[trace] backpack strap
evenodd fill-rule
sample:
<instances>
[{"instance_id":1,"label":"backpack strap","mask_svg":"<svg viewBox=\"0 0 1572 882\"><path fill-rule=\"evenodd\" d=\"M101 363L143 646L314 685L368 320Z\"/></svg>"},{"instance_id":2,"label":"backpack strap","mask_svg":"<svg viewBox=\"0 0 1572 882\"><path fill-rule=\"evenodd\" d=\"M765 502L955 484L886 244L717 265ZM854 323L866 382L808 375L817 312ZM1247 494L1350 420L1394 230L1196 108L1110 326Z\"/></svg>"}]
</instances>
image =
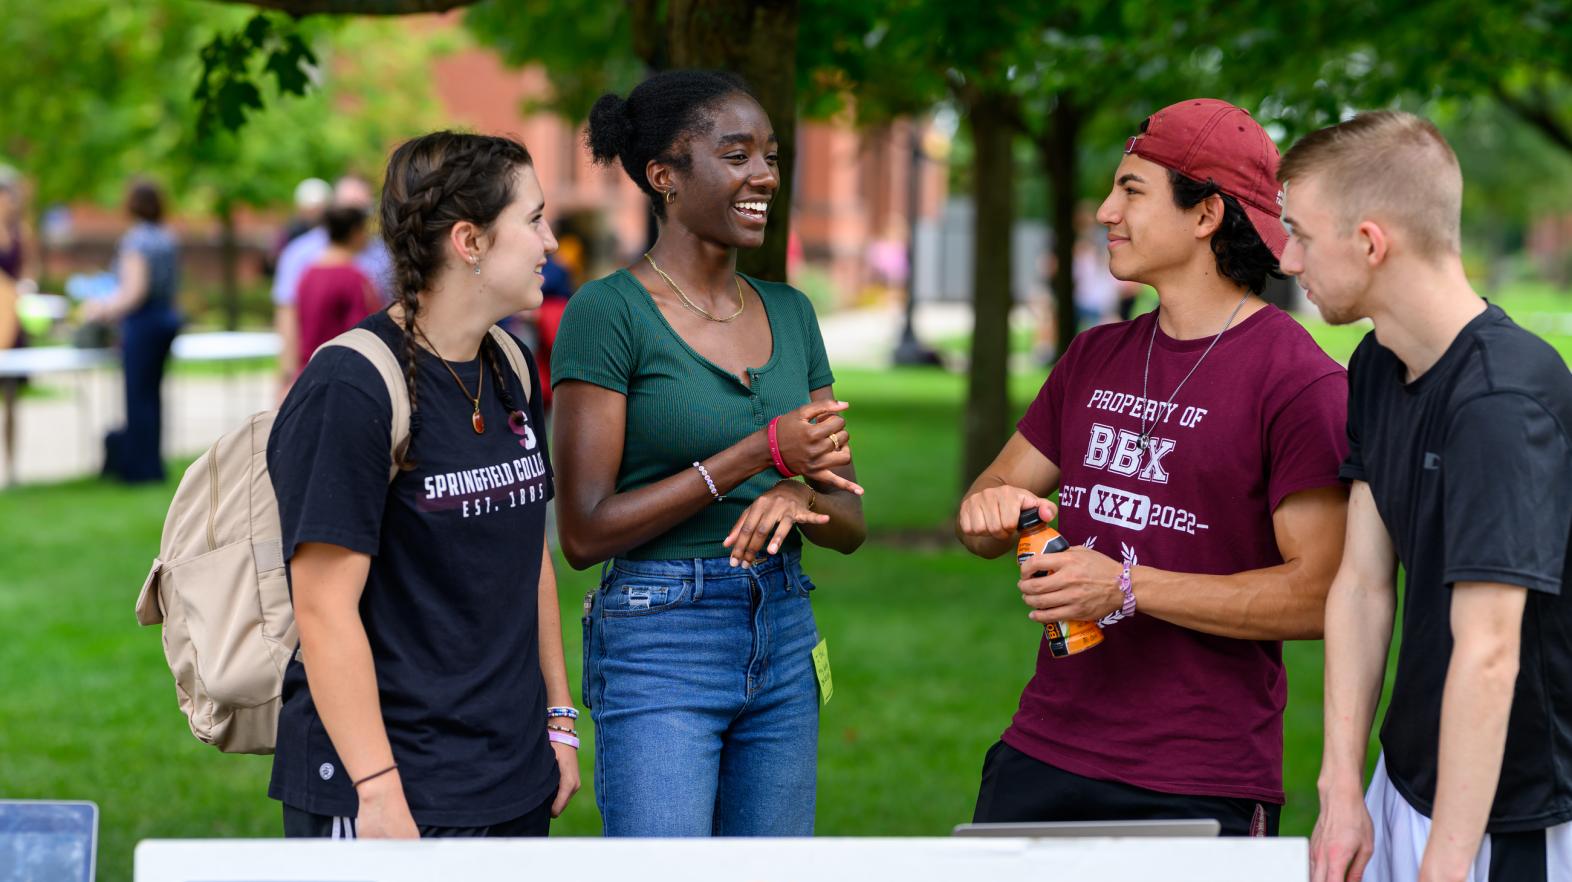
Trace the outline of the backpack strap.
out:
<instances>
[{"instance_id":1,"label":"backpack strap","mask_svg":"<svg viewBox=\"0 0 1572 882\"><path fill-rule=\"evenodd\" d=\"M338 346L353 350L371 362L385 383L390 398L392 417L389 449L392 459L389 475L390 484L399 472L398 462L409 443L411 414L405 373L397 357L384 340L372 331L362 328L354 328L323 344L316 352L331 346Z\"/></svg>"},{"instance_id":2,"label":"backpack strap","mask_svg":"<svg viewBox=\"0 0 1572 882\"><path fill-rule=\"evenodd\" d=\"M497 325L489 327L489 332L494 341L499 345L515 374L520 381L526 406L530 404L531 386L530 373L522 351L516 339L509 333Z\"/></svg>"}]
</instances>

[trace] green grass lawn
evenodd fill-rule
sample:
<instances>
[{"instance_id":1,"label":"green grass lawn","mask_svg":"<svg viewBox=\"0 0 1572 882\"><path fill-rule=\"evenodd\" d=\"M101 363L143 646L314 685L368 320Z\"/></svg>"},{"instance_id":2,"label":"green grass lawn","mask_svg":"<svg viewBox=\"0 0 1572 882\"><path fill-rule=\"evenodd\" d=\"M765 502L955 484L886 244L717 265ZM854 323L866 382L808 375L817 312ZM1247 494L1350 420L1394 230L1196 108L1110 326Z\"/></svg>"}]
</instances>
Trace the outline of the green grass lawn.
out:
<instances>
[{"instance_id":1,"label":"green grass lawn","mask_svg":"<svg viewBox=\"0 0 1572 882\"><path fill-rule=\"evenodd\" d=\"M818 830L825 835L941 835L971 815L983 752L1006 725L1034 663L1040 629L1025 618L1010 562L972 559L949 538L948 521L958 498L962 379L935 371L842 372L838 393L854 405L848 415L865 487L872 540L853 557L813 548L806 562L819 586L814 605L832 654L837 692L822 716ZM101 879L129 880L134 843L148 837L278 836L281 828L278 806L266 798L268 758L222 755L192 739L179 712L156 630L136 627L132 605L155 551L172 485L133 490L87 480L0 492L0 529L8 539L0 565L0 697L0 798L94 799L102 808ZM1308 835L1316 812L1314 785L1320 750L1321 645L1303 642L1287 646L1291 688L1287 724L1285 834ZM558 566L571 684L579 683L578 604L595 577ZM566 835L594 835L599 825L589 784L593 738L587 738L582 765L587 786L554 829ZM1011 390L1022 409L1044 377L1040 373L1016 377Z\"/></svg>"}]
</instances>

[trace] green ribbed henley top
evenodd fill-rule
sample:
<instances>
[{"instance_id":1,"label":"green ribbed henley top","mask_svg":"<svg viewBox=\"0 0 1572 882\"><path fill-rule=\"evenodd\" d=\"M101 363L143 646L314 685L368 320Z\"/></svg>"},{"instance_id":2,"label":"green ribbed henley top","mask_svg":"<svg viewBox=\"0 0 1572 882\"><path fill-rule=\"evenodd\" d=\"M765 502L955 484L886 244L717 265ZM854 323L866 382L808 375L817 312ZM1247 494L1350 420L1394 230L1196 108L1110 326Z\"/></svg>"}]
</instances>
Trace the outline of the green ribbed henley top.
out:
<instances>
[{"instance_id":1,"label":"green ribbed henley top","mask_svg":"<svg viewBox=\"0 0 1572 882\"><path fill-rule=\"evenodd\" d=\"M743 277L757 290L764 305L774 345L767 363L749 369L750 384L695 352L672 328L644 286L626 268L581 287L568 302L553 348L550 373L553 387L565 381L583 381L623 394L627 397L624 449L616 481L616 492L630 491L684 471L767 425L769 420L810 402L810 390L832 385L833 377L814 310L806 295L787 285ZM729 553L721 544L744 509L781 479L772 468L750 478L718 502L622 557L638 560L724 557ZM800 547L800 539L794 530L787 547Z\"/></svg>"}]
</instances>

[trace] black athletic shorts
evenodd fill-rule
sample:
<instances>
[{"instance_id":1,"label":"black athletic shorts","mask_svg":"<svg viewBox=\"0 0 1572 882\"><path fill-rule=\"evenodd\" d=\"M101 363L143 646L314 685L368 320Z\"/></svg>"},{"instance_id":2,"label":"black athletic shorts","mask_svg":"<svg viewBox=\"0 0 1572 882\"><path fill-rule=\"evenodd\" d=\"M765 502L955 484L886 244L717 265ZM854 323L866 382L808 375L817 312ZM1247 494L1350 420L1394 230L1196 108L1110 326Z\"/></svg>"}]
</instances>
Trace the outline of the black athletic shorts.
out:
<instances>
[{"instance_id":1,"label":"black athletic shorts","mask_svg":"<svg viewBox=\"0 0 1572 882\"><path fill-rule=\"evenodd\" d=\"M421 838L545 837L549 833L553 795L537 808L518 818L498 824L479 827L449 827L418 825ZM287 805L283 806L284 834L286 838L317 838L356 839L355 818L320 815Z\"/></svg>"},{"instance_id":2,"label":"black athletic shorts","mask_svg":"<svg viewBox=\"0 0 1572 882\"><path fill-rule=\"evenodd\" d=\"M1282 806L1245 798L1168 794L1117 782L1090 779L1043 763L1000 741L987 751L973 822L980 823L1203 819L1217 819L1223 836L1277 836Z\"/></svg>"}]
</instances>

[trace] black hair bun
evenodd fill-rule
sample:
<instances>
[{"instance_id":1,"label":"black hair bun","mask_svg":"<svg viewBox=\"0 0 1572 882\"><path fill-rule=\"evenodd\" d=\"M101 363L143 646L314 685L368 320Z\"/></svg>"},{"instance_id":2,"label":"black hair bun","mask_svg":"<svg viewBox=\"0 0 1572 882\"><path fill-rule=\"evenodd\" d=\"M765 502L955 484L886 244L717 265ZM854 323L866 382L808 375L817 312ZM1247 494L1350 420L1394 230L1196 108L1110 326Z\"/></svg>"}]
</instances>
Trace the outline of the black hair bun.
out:
<instances>
[{"instance_id":1,"label":"black hair bun","mask_svg":"<svg viewBox=\"0 0 1572 882\"><path fill-rule=\"evenodd\" d=\"M600 96L590 110L586 140L593 157L599 164L611 164L625 153L632 136L632 125L626 100L612 92Z\"/></svg>"}]
</instances>

